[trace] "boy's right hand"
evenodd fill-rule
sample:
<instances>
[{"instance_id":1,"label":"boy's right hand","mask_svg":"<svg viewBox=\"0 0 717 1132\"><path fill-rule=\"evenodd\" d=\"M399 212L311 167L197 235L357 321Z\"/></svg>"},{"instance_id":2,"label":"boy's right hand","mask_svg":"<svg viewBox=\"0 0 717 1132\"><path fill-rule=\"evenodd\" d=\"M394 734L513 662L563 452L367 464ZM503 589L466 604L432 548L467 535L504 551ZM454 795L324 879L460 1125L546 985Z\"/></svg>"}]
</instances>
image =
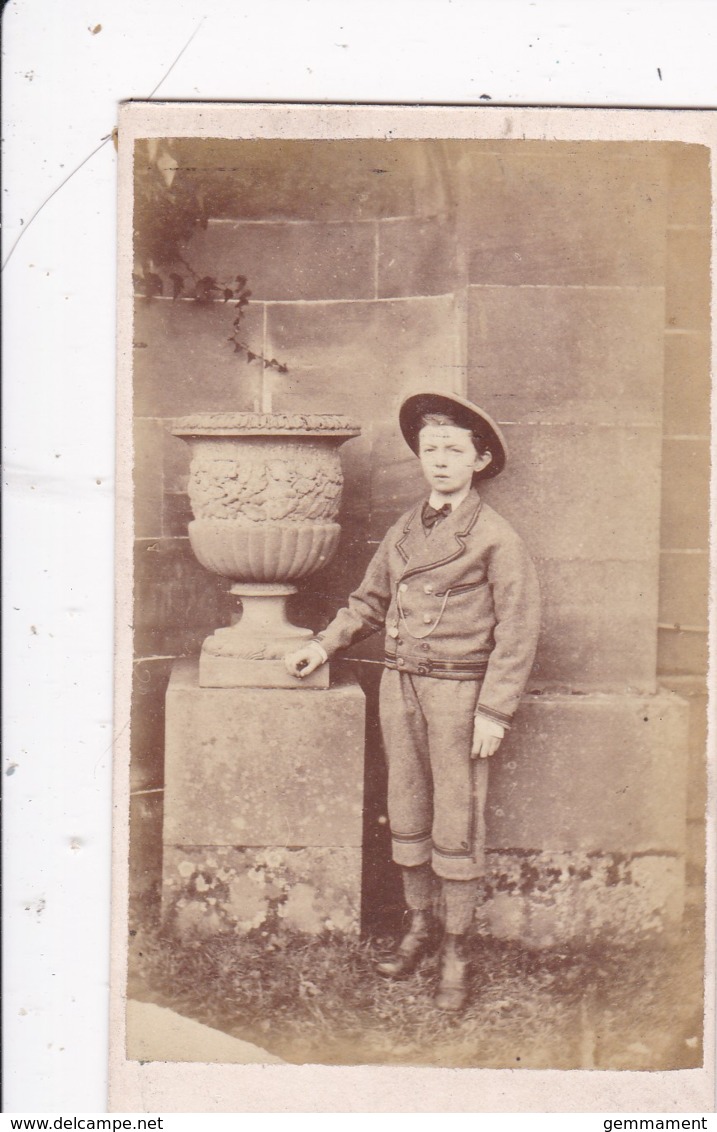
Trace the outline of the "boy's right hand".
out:
<instances>
[{"instance_id":1,"label":"boy's right hand","mask_svg":"<svg viewBox=\"0 0 717 1132\"><path fill-rule=\"evenodd\" d=\"M324 663L324 657L318 647L311 643L293 652L285 654L284 659L285 665L289 674L295 677L302 678L309 675Z\"/></svg>"}]
</instances>

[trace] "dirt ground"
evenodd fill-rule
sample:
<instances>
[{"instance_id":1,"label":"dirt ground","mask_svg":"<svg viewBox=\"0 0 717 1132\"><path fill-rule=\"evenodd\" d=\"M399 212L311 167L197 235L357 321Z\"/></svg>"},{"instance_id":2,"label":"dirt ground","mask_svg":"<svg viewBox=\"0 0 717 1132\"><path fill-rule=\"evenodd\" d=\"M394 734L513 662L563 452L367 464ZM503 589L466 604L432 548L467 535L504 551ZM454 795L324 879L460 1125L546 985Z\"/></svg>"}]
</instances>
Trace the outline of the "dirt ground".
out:
<instances>
[{"instance_id":1,"label":"dirt ground","mask_svg":"<svg viewBox=\"0 0 717 1132\"><path fill-rule=\"evenodd\" d=\"M589 953L572 950L531 951L481 935L472 941L472 985L470 1003L461 1015L445 1015L432 1005L437 960L429 956L409 979L393 983L375 975L372 964L390 945L390 938L349 939L339 936L280 938L260 933L178 941L163 937L159 927L136 927L131 934L128 992L132 998L155 1003L264 1048L288 1062L338 1064L397 1064L497 1068L657 1070L697 1067L702 1064L704 918L695 908L687 911L680 936L669 943L620 951L607 945Z\"/></svg>"}]
</instances>

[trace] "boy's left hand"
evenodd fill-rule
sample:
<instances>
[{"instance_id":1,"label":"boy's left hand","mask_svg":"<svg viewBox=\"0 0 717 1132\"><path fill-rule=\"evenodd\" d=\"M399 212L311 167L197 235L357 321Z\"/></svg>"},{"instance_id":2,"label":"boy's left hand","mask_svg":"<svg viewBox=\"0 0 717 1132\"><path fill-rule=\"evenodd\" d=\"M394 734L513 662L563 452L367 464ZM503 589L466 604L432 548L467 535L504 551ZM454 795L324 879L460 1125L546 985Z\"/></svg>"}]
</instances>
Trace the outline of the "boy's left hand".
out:
<instances>
[{"instance_id":1,"label":"boy's left hand","mask_svg":"<svg viewBox=\"0 0 717 1132\"><path fill-rule=\"evenodd\" d=\"M492 756L499 748L503 735L503 730L500 725L478 715L474 721L473 739L471 757L477 757L484 758ZM501 734L496 733L500 730Z\"/></svg>"}]
</instances>

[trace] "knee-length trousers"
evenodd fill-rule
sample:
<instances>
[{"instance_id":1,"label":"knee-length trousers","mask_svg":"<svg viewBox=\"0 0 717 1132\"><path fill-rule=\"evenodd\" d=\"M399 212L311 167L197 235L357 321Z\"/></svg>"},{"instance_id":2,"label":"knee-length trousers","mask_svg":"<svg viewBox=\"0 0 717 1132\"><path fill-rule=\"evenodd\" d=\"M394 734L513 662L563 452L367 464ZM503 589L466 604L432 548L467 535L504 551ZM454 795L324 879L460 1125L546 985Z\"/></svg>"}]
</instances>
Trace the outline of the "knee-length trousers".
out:
<instances>
[{"instance_id":1,"label":"knee-length trousers","mask_svg":"<svg viewBox=\"0 0 717 1132\"><path fill-rule=\"evenodd\" d=\"M474 716L481 685L479 681L438 679L385 669L380 690L380 722L388 766L388 809L394 861L403 866L415 866L431 861L435 874L446 879L471 880L485 874L485 806L488 782L488 759L471 758Z\"/></svg>"}]
</instances>

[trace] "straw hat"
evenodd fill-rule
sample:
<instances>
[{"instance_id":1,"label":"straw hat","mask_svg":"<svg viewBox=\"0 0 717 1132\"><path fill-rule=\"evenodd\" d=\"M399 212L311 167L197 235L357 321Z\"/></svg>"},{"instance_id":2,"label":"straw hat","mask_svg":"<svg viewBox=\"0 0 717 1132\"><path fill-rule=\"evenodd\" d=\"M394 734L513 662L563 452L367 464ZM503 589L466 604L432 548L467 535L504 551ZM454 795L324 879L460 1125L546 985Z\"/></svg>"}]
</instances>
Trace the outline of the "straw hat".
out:
<instances>
[{"instance_id":1,"label":"straw hat","mask_svg":"<svg viewBox=\"0 0 717 1132\"><path fill-rule=\"evenodd\" d=\"M399 411L399 424L405 440L415 454L419 455L419 433L423 425L423 417L427 414L447 414L454 420L456 426L467 429L481 437L490 451L493 458L486 468L475 474L475 478L488 478L497 476L504 468L507 458L507 447L504 436L498 426L487 413L471 402L453 393L433 391L428 391L411 395L404 400Z\"/></svg>"}]
</instances>

